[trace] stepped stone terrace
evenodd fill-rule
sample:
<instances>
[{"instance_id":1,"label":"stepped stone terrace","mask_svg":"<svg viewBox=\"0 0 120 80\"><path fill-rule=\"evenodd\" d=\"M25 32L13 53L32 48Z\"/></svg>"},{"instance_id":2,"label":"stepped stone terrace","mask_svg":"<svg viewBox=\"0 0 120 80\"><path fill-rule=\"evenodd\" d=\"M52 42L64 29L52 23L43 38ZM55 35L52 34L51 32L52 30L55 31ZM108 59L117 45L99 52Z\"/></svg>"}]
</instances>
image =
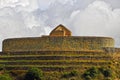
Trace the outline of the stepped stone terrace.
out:
<instances>
[{"instance_id":1,"label":"stepped stone terrace","mask_svg":"<svg viewBox=\"0 0 120 80\"><path fill-rule=\"evenodd\" d=\"M98 67L102 65L102 66L106 66L110 65L115 55L115 59L119 59L119 55L120 49L114 47L115 42L113 38L109 37L103 37L77 36L72 36L72 32L64 26L63 25L59 25L52 31L51 31L50 35L46 36L39 37L21 38L17 38L7 39L3 41L3 45L1 54L0 55L0 63L1 65L5 65L5 68L9 70L25 70L31 67L37 67L43 70L44 71L64 71L76 69L83 70L87 68L92 66L96 66ZM116 56L117 54L117 58Z\"/></svg>"}]
</instances>

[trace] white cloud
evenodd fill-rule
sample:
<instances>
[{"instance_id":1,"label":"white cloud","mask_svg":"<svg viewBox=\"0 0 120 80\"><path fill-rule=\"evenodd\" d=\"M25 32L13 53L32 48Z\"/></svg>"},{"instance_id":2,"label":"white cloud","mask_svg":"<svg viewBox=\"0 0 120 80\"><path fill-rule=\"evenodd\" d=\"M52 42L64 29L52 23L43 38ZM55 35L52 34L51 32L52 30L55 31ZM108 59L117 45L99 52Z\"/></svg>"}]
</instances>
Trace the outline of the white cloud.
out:
<instances>
[{"instance_id":1,"label":"white cloud","mask_svg":"<svg viewBox=\"0 0 120 80\"><path fill-rule=\"evenodd\" d=\"M73 22L73 26L75 26L74 31L76 35L84 35L88 36L86 35L92 35L90 36L94 35L98 35L102 36L105 35L106 31L106 27L108 29L106 25L108 24L109 18L112 18L112 11L111 7L108 6L105 2L101 1L96 1L91 4L89 5L88 6L85 10L80 11L79 14L77 14L71 22Z\"/></svg>"},{"instance_id":2,"label":"white cloud","mask_svg":"<svg viewBox=\"0 0 120 80\"><path fill-rule=\"evenodd\" d=\"M110 5L103 1L96 1L91 4L89 5L88 6L85 10L79 11L73 19L71 19L71 23L73 23L74 28L72 29L75 34L75 35L94 36L108 36L112 37L116 39L116 44L117 42L116 46L119 46L120 44L119 39L120 41L119 35L120 35L119 31L120 25L119 27L120 23L120 9L112 9L112 7Z\"/></svg>"},{"instance_id":3,"label":"white cloud","mask_svg":"<svg viewBox=\"0 0 120 80\"><path fill-rule=\"evenodd\" d=\"M18 0L0 0L0 8L8 6L12 6L14 3L18 2Z\"/></svg>"},{"instance_id":4,"label":"white cloud","mask_svg":"<svg viewBox=\"0 0 120 80\"><path fill-rule=\"evenodd\" d=\"M6 0L6 2L4 1L2 2L6 5L3 6L1 4L0 6L2 6L2 8L0 8L0 35L1 33L0 38L0 49L2 45L2 41L7 38L22 37L31 37L40 36L47 33L45 32L46 30L45 24L42 20L40 17L39 19L35 12L35 11L39 8L34 6L37 2L38 1L32 2L29 1L29 4L24 5L26 6L20 5L19 5L19 9L17 4L15 8L15 5L11 3L15 3L13 2L10 3L10 1ZM22 4L22 1L20 1L21 5ZM19 4L19 2L18 0L17 3L18 4ZM14 8L13 6L14 5Z\"/></svg>"}]
</instances>

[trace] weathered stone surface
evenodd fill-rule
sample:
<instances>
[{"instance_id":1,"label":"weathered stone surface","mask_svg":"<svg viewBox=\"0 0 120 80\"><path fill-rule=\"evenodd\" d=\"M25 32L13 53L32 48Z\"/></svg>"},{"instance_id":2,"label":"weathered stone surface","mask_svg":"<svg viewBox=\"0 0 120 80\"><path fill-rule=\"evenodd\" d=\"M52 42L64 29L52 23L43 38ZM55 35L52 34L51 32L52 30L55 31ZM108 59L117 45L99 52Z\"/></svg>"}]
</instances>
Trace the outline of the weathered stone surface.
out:
<instances>
[{"instance_id":1,"label":"weathered stone surface","mask_svg":"<svg viewBox=\"0 0 120 80\"><path fill-rule=\"evenodd\" d=\"M61 36L57 37L57 36L52 37L54 36L50 37L52 36L46 36L46 37L30 38L24 38L8 39L4 40L3 45L3 52L11 52L26 51L80 51L84 50L82 51L91 50L100 50L104 47L114 47L114 39L107 37L88 37L72 36L68 36L70 37L66 36L66 37Z\"/></svg>"}]
</instances>

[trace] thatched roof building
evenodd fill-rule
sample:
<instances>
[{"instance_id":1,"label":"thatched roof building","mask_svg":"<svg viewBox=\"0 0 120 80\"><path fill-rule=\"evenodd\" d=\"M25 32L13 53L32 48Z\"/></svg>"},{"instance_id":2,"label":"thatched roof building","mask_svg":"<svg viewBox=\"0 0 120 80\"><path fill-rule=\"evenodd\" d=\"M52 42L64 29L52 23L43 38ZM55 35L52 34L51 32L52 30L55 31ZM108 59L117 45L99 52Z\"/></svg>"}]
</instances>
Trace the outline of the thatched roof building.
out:
<instances>
[{"instance_id":1,"label":"thatched roof building","mask_svg":"<svg viewBox=\"0 0 120 80\"><path fill-rule=\"evenodd\" d=\"M51 31L50 36L71 36L71 31L69 30L64 26L60 24L61 25L59 25L54 29Z\"/></svg>"}]
</instances>

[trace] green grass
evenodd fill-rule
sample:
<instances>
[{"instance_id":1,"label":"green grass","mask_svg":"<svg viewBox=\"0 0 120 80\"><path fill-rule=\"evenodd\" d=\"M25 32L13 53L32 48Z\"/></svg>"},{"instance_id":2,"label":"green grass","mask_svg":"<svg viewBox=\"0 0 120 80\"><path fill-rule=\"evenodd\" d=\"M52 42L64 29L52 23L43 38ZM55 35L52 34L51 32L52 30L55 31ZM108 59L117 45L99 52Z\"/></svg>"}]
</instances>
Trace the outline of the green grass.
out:
<instances>
[{"instance_id":1,"label":"green grass","mask_svg":"<svg viewBox=\"0 0 120 80\"><path fill-rule=\"evenodd\" d=\"M94 66L92 65L68 65L70 66L66 65L40 65L42 66L38 65L6 65L6 67L18 67L16 68L23 67L29 67L27 68L32 67L41 67L50 68L48 67L55 68L69 68L67 67L75 68L88 67ZM96 65L96 67L100 67L100 65Z\"/></svg>"},{"instance_id":2,"label":"green grass","mask_svg":"<svg viewBox=\"0 0 120 80\"><path fill-rule=\"evenodd\" d=\"M39 54L35 55L34 54L32 55L3 55L0 57L30 57L43 56L69 56L67 57L74 56L72 57L77 56L84 56L88 57L86 56L91 57L99 57L97 56L105 57L110 55L97 55L99 54L94 55L90 54L92 55L88 54L87 55L79 54L62 54L58 55L60 54L54 55L37 55Z\"/></svg>"},{"instance_id":3,"label":"green grass","mask_svg":"<svg viewBox=\"0 0 120 80\"><path fill-rule=\"evenodd\" d=\"M64 66L68 65L66 66L77 65L107 65L112 63L110 62L8 62L3 64L7 65L5 66L10 65L14 65L12 66L17 65L47 65L47 66L51 65L56 66L57 65L62 66L66 65Z\"/></svg>"},{"instance_id":4,"label":"green grass","mask_svg":"<svg viewBox=\"0 0 120 80\"><path fill-rule=\"evenodd\" d=\"M101 56L105 56L103 55L110 56L112 54L100 53L97 52L95 53L88 52L90 53L86 52L87 53L83 52L65 52L61 53L63 52L58 52L54 53L56 52L52 52L48 53L50 52L44 53L39 53L41 52L37 53L32 52L34 53L15 53L17 54L13 53L15 54L11 53L7 54L3 54L0 56L17 56L30 55L28 56L32 55L30 56L36 55L37 56L38 55L43 56L50 55L54 56L52 55L74 55L72 56L76 55L87 56L91 55L92 56L99 56L97 55Z\"/></svg>"},{"instance_id":5,"label":"green grass","mask_svg":"<svg viewBox=\"0 0 120 80\"><path fill-rule=\"evenodd\" d=\"M85 59L87 60L0 60L0 62L109 62L111 61L101 60L97 59L99 60L89 60Z\"/></svg>"},{"instance_id":6,"label":"green grass","mask_svg":"<svg viewBox=\"0 0 120 80\"><path fill-rule=\"evenodd\" d=\"M95 66L99 67L102 66L106 66L110 65L111 61L111 59L110 61L111 56L112 55L101 52L97 51L99 52L91 51L92 52L85 51L87 52L83 51L84 52L78 51L66 51L68 52L62 51L49 51L51 52L47 51L41 51L39 52L30 52L24 53L26 52L20 53L8 53L0 55L0 64L5 64L5 67L9 70L15 70L13 69L18 70L23 70L25 67L25 69L31 67L38 67L43 69L44 70L52 70L50 71L54 70L58 71L63 69L67 71L67 70L76 69L81 69L81 70L88 67Z\"/></svg>"},{"instance_id":7,"label":"green grass","mask_svg":"<svg viewBox=\"0 0 120 80\"><path fill-rule=\"evenodd\" d=\"M21 64L14 65L16 64L11 65L9 64L5 66L9 67L13 67L11 66L18 67L24 67L29 66L27 67L33 66L37 67L38 66L42 67L40 66L44 67L42 66L49 67L58 67L67 66L68 67L69 66L76 67L80 66L78 67L85 66L100 66L101 63L103 67L103 65L108 65L109 64L110 66L110 62L106 63L108 62L89 62L91 63L87 62L88 63L84 62L82 65L82 63L80 64L76 64L72 65L72 63L71 62L67 62L70 63L71 63L71 64L67 65L69 64L65 63L61 65L60 64L54 65L56 64L47 64L49 65L45 64L47 65L34 64L34 61L33 64L29 65L31 64L24 64L23 62L23 65Z\"/></svg>"}]
</instances>

